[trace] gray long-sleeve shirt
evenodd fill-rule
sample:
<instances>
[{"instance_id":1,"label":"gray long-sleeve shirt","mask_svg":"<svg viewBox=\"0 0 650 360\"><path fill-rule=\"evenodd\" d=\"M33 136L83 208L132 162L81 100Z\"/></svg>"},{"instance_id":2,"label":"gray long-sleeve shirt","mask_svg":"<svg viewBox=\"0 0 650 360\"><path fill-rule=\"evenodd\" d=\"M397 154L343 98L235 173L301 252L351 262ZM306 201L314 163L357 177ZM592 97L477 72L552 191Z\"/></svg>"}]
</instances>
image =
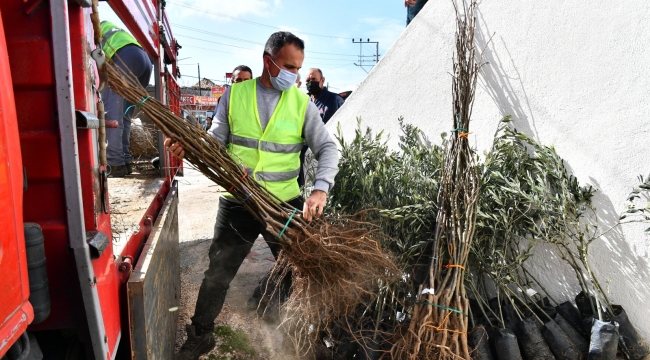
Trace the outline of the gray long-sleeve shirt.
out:
<instances>
[{"instance_id":1,"label":"gray long-sleeve shirt","mask_svg":"<svg viewBox=\"0 0 650 360\"><path fill-rule=\"evenodd\" d=\"M321 190L327 193L334 185L335 177L338 172L338 149L333 139L321 120L319 110L313 103L308 102L303 129L303 136L318 161L318 165L314 181L314 190ZM264 131L280 99L282 92L274 88L268 88L262 84L261 80L258 78L250 81L257 81L256 91L258 112L263 132ZM219 141L222 145L226 146L230 137L230 129L228 119L230 88L225 91L220 101L216 115L213 119L212 126L208 132Z\"/></svg>"}]
</instances>

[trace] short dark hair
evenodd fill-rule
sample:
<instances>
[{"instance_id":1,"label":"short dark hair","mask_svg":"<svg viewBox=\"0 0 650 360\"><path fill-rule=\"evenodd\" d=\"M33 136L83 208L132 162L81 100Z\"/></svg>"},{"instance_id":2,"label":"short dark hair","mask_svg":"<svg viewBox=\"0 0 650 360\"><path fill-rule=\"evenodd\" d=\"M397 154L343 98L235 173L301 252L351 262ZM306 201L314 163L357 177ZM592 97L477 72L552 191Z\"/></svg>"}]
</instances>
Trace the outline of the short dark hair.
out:
<instances>
[{"instance_id":1,"label":"short dark hair","mask_svg":"<svg viewBox=\"0 0 650 360\"><path fill-rule=\"evenodd\" d=\"M263 55L268 55L274 58L278 52L287 44L291 44L304 51L304 42L299 38L293 34L289 32L285 31L279 31L272 34L267 41L265 46Z\"/></svg>"},{"instance_id":2,"label":"short dark hair","mask_svg":"<svg viewBox=\"0 0 650 360\"><path fill-rule=\"evenodd\" d=\"M241 72L241 71L245 71L250 73L252 78L253 74L251 68L245 65L238 65L240 66L235 67L232 72L233 73L238 70Z\"/></svg>"}]
</instances>

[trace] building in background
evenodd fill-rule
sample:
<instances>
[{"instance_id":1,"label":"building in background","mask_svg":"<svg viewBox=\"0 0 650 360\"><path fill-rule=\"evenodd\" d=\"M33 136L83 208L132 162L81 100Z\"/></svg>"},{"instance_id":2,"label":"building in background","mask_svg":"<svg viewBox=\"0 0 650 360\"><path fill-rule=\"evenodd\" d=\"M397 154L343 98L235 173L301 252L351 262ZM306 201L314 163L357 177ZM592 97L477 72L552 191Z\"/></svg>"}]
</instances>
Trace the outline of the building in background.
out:
<instances>
[{"instance_id":1,"label":"building in background","mask_svg":"<svg viewBox=\"0 0 650 360\"><path fill-rule=\"evenodd\" d=\"M205 125L207 117L213 117L213 112L218 101L225 91L227 86L218 85L214 82L204 77L201 81L189 87L181 87L181 108L183 113L183 117L188 118L196 118L203 127Z\"/></svg>"}]
</instances>

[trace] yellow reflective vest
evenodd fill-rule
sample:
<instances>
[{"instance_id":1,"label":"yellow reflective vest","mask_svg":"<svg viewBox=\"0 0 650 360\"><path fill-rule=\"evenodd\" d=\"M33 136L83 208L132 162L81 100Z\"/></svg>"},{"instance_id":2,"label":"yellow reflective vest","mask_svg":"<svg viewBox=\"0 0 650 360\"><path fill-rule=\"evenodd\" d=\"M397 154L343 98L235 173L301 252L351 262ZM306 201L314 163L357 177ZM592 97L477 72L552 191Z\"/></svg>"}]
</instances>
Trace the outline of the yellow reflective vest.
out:
<instances>
[{"instance_id":1,"label":"yellow reflective vest","mask_svg":"<svg viewBox=\"0 0 650 360\"><path fill-rule=\"evenodd\" d=\"M117 51L126 45L133 44L142 47L131 34L124 30L117 27L114 23L107 21L103 21L100 25L102 36L101 46L106 55L106 59L112 58Z\"/></svg>"},{"instance_id":2,"label":"yellow reflective vest","mask_svg":"<svg viewBox=\"0 0 650 360\"><path fill-rule=\"evenodd\" d=\"M274 112L263 132L258 113L256 94L257 78L247 81L233 84L230 91L228 120L230 128L230 137L228 147L230 156L247 170L248 174L269 191L282 200L287 201L299 196L300 190L297 181L300 169L300 153L305 140L302 135L305 116L308 103L308 96L292 86L289 90L283 92Z\"/></svg>"}]
</instances>

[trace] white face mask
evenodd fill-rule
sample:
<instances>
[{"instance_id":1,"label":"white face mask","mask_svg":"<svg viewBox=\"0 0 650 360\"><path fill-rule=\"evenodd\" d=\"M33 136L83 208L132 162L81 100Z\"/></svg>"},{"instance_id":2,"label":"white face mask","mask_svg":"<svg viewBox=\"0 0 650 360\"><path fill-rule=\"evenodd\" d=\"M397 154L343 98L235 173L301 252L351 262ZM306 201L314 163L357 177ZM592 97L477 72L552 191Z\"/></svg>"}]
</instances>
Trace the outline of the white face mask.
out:
<instances>
[{"instance_id":1,"label":"white face mask","mask_svg":"<svg viewBox=\"0 0 650 360\"><path fill-rule=\"evenodd\" d=\"M269 74L271 83L276 90L285 91L291 88L295 84L297 77L297 75L279 67L271 58L271 61L280 71L277 77L271 76L270 71L266 70Z\"/></svg>"}]
</instances>

